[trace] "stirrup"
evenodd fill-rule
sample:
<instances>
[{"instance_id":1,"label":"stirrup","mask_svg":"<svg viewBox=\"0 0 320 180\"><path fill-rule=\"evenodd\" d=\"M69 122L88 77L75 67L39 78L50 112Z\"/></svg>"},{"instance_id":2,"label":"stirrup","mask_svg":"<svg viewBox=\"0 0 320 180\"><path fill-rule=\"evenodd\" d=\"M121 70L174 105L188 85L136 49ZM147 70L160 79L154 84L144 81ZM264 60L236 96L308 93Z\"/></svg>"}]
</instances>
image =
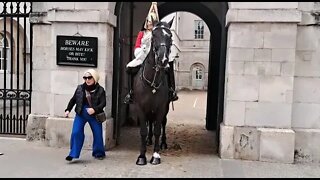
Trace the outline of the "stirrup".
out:
<instances>
[{"instance_id":1,"label":"stirrup","mask_svg":"<svg viewBox=\"0 0 320 180\"><path fill-rule=\"evenodd\" d=\"M132 98L131 97L132 92L130 91L126 96L124 99L124 104L132 104L133 102Z\"/></svg>"},{"instance_id":2,"label":"stirrup","mask_svg":"<svg viewBox=\"0 0 320 180\"><path fill-rule=\"evenodd\" d=\"M170 90L172 91L172 92L170 96L170 101L175 101L179 99L176 92L174 92L176 91L171 88Z\"/></svg>"},{"instance_id":3,"label":"stirrup","mask_svg":"<svg viewBox=\"0 0 320 180\"><path fill-rule=\"evenodd\" d=\"M170 100L171 101L175 101L179 99L176 93L174 92Z\"/></svg>"}]
</instances>

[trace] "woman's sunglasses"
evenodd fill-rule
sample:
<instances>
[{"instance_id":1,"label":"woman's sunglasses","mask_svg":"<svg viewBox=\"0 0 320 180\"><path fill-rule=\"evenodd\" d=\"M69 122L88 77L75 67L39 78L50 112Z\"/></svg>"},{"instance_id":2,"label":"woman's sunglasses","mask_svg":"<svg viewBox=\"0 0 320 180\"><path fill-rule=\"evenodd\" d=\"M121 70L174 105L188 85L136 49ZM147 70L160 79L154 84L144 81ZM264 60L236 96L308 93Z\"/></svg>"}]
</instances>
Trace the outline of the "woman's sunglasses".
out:
<instances>
[{"instance_id":1,"label":"woman's sunglasses","mask_svg":"<svg viewBox=\"0 0 320 180\"><path fill-rule=\"evenodd\" d=\"M90 80L94 77L92 76L86 76L88 77L84 76L83 77L84 81L85 80L89 79L87 80Z\"/></svg>"}]
</instances>

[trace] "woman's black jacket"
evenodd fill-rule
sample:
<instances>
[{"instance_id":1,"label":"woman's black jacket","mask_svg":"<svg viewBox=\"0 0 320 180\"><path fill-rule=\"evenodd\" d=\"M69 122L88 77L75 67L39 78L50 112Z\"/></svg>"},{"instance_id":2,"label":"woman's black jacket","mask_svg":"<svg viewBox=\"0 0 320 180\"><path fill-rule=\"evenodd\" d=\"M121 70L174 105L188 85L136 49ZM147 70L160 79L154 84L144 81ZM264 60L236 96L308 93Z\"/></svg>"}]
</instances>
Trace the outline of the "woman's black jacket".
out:
<instances>
[{"instance_id":1,"label":"woman's black jacket","mask_svg":"<svg viewBox=\"0 0 320 180\"><path fill-rule=\"evenodd\" d=\"M95 112L93 115L103 112L103 109L106 105L106 96L104 88L97 83L96 86L96 90L91 95L93 110L94 108ZM83 102L84 104L83 100L85 96L85 93L84 84L79 84L81 85L78 85L75 92L73 96L70 100L68 104L67 109L64 111L69 111L69 113L76 103L75 112L80 115L82 110Z\"/></svg>"}]
</instances>

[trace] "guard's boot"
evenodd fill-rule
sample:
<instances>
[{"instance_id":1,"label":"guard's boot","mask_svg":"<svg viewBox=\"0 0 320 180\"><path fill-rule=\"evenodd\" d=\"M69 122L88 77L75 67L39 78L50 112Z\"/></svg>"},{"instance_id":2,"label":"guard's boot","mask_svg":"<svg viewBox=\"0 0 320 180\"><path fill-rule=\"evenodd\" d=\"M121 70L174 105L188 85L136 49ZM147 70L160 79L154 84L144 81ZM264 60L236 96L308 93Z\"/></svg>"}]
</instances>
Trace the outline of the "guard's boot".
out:
<instances>
[{"instance_id":1,"label":"guard's boot","mask_svg":"<svg viewBox=\"0 0 320 180\"><path fill-rule=\"evenodd\" d=\"M132 104L133 102L132 95L133 97L132 82L132 76L134 76L130 73L128 73L129 78L128 79L128 83L129 89L130 89L128 94L125 96L124 101L125 104Z\"/></svg>"},{"instance_id":2,"label":"guard's boot","mask_svg":"<svg viewBox=\"0 0 320 180\"><path fill-rule=\"evenodd\" d=\"M132 104L133 102L133 101L132 97L133 93L132 89L130 89L129 93L125 96L124 101L125 104Z\"/></svg>"},{"instance_id":3,"label":"guard's boot","mask_svg":"<svg viewBox=\"0 0 320 180\"><path fill-rule=\"evenodd\" d=\"M169 96L169 100L171 101L175 101L179 99L178 98L176 91L171 87L170 86L169 92L170 92Z\"/></svg>"},{"instance_id":4,"label":"guard's boot","mask_svg":"<svg viewBox=\"0 0 320 180\"><path fill-rule=\"evenodd\" d=\"M178 100L178 98L177 94L175 90L175 81L173 67L173 62L169 62L170 67L169 68L168 76L169 84L169 99L170 101L174 101Z\"/></svg>"}]
</instances>

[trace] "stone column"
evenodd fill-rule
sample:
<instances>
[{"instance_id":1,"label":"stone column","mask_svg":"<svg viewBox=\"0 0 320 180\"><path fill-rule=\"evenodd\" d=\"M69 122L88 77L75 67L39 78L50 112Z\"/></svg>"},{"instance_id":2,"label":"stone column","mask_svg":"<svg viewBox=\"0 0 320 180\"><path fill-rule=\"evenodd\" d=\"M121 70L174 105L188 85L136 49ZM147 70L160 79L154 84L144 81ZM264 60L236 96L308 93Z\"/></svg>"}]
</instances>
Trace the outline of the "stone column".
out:
<instances>
[{"instance_id":1,"label":"stone column","mask_svg":"<svg viewBox=\"0 0 320 180\"><path fill-rule=\"evenodd\" d=\"M293 99L292 127L296 134L296 142L295 146L296 154L296 162L309 162L320 163L320 147L316 144L320 144L320 124L319 120L320 114L320 70L320 62L319 58L320 52L319 48L320 32L320 2L303 2L299 3L299 8L302 13L302 21L298 25L298 32L296 57L295 80Z\"/></svg>"},{"instance_id":2,"label":"stone column","mask_svg":"<svg viewBox=\"0 0 320 180\"><path fill-rule=\"evenodd\" d=\"M107 149L112 147L116 144L113 138L113 120L111 117L112 81L113 59L113 29L116 25L116 18L113 14L115 3L103 2L33 2L33 12L30 17L30 21L33 25L33 50L32 54L33 68L32 74L33 78L32 85L33 89L32 94L32 105L31 103L32 114L29 116L27 130L27 139L39 139L36 132L37 127L45 130L45 138L42 138L48 146L62 146L69 147L69 143L73 120L75 114L73 109L70 118L64 118L64 111L78 84L83 83L82 77L85 70L90 67L66 66L61 66L56 64L57 60L57 46L56 37L59 35L72 36L76 35L94 37L98 37L98 67L96 69L100 74L99 84L106 89L107 105L105 110L108 118L106 123L103 124L104 130L104 136ZM92 134L89 126L87 123L85 130L86 135L84 148L91 148L92 144ZM45 120L47 123L40 122Z\"/></svg>"},{"instance_id":3,"label":"stone column","mask_svg":"<svg viewBox=\"0 0 320 180\"><path fill-rule=\"evenodd\" d=\"M294 82L294 74L296 50L297 29L297 25L301 20L301 13L298 9L298 2L234 2L229 4L229 10L227 14L228 38L227 46L225 100L224 119L220 126L220 154L221 158L229 158L264 161L292 163L294 159L294 132L291 125L292 121L292 102Z\"/></svg>"}]
</instances>

